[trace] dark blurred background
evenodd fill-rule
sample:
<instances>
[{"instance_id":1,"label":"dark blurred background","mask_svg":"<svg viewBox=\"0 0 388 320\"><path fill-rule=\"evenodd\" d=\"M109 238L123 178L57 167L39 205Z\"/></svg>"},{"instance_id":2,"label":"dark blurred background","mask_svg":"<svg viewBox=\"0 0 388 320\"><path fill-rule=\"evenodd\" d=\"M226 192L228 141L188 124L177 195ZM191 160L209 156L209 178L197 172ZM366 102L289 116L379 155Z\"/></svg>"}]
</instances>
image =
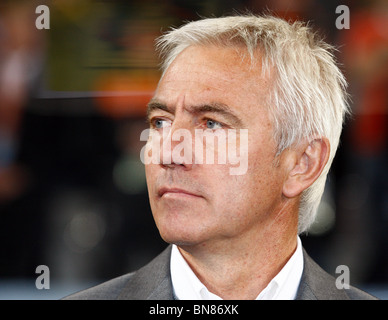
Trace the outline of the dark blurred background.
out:
<instances>
[{"instance_id":1,"label":"dark blurred background","mask_svg":"<svg viewBox=\"0 0 388 320\"><path fill-rule=\"evenodd\" d=\"M317 220L308 236L301 237L306 249L333 276L338 265L347 265L350 270L350 283L359 286L384 299L388 298L388 176L387 170L388 48L388 1L280 0L215 0L197 1L191 0L139 1L65 0L39 1L1 0L0 9L0 299L56 299L75 291L139 268L166 247L155 227L149 207L143 167L139 155L144 143L138 138L145 127L145 106L152 95L159 77L158 60L154 50L154 39L169 28L200 17L219 16L249 10L254 13L271 12L291 20L300 19L307 21L331 43L338 47L337 57L350 84L352 115L345 124L341 145L331 171ZM50 290L37 290L35 285L37 265L47 265L50 269ZM42 3L50 8L50 29L39 30L34 26L38 15L34 9ZM335 12L338 5L348 5L350 12L350 29L337 29L335 23L340 14Z\"/></svg>"}]
</instances>

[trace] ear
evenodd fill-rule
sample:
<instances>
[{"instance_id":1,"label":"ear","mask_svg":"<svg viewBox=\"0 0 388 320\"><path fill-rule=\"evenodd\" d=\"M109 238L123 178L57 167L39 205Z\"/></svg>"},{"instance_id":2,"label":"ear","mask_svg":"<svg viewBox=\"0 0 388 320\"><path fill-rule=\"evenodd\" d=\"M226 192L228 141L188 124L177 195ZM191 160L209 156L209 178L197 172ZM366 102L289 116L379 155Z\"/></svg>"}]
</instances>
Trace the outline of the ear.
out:
<instances>
[{"instance_id":1,"label":"ear","mask_svg":"<svg viewBox=\"0 0 388 320\"><path fill-rule=\"evenodd\" d=\"M292 198L298 196L315 182L322 172L329 158L330 150L330 144L327 138L320 138L304 144L298 148L292 151L292 153L288 155L288 172L283 187L283 195L289 198Z\"/></svg>"}]
</instances>

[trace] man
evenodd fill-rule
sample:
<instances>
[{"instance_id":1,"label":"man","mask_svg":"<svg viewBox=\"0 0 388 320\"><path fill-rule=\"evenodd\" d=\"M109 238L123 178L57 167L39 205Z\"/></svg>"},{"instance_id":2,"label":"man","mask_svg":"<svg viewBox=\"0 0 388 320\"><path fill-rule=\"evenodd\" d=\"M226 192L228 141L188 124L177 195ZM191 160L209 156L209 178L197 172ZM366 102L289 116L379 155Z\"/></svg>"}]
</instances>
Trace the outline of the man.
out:
<instances>
[{"instance_id":1,"label":"man","mask_svg":"<svg viewBox=\"0 0 388 320\"><path fill-rule=\"evenodd\" d=\"M171 245L163 253L137 272L125 275L69 297L69 299L340 299L373 299L370 295L352 287L346 290L338 289L333 278L315 264L303 249L298 235L306 231L312 223L324 189L326 177L338 145L344 116L348 109L345 90L346 82L330 53L331 47L317 38L306 26L299 22L292 24L275 17L258 17L253 15L206 19L189 23L162 36L156 44L163 58L162 76L153 98L148 105L148 117L153 137L158 136L162 144L161 150L151 149L153 156L158 155L158 161L146 161L146 172L150 203L154 218L162 238ZM236 161L212 162L197 159L210 149L216 155L233 147L232 141L242 156L247 149L247 169L233 175L230 169L236 167ZM187 151L197 140L173 139L178 131L194 135L202 131L224 134L226 145L209 146L207 142L182 155L176 149ZM226 132L235 134L234 141ZM245 140L242 132L248 132Z\"/></svg>"}]
</instances>

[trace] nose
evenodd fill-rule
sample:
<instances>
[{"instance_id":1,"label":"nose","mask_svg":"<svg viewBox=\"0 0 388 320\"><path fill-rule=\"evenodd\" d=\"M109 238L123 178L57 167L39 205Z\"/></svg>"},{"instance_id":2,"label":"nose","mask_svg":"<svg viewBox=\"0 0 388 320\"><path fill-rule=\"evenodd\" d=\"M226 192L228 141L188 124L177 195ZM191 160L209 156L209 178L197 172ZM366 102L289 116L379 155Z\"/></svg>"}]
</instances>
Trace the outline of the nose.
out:
<instances>
[{"instance_id":1,"label":"nose","mask_svg":"<svg viewBox=\"0 0 388 320\"><path fill-rule=\"evenodd\" d=\"M175 119L171 127L163 130L162 137L162 151L160 154L160 162L161 166L172 169L178 168L182 168L186 170L191 170L193 165L193 152L194 154L193 146L194 138L193 140L192 130L189 129L188 121L183 121Z\"/></svg>"}]
</instances>

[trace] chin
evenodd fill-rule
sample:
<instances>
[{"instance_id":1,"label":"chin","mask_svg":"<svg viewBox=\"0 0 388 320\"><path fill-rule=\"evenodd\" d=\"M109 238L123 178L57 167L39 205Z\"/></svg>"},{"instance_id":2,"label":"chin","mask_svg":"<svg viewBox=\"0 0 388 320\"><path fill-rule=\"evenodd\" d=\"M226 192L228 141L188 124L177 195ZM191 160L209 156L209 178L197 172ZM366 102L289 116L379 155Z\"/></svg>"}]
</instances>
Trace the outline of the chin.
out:
<instances>
[{"instance_id":1,"label":"chin","mask_svg":"<svg viewBox=\"0 0 388 320\"><path fill-rule=\"evenodd\" d=\"M170 244L175 244L179 246L183 246L194 245L199 242L200 242L198 238L195 234L196 233L186 232L181 232L178 230L172 231L174 230L162 230L161 232L159 228L160 235L162 239L166 242Z\"/></svg>"},{"instance_id":2,"label":"chin","mask_svg":"<svg viewBox=\"0 0 388 320\"><path fill-rule=\"evenodd\" d=\"M196 227L194 221L188 226L183 225L185 224L166 222L168 223L157 223L157 225L161 238L166 242L170 244L175 244L179 246L190 246L199 244L207 240L208 233L204 232Z\"/></svg>"}]
</instances>

